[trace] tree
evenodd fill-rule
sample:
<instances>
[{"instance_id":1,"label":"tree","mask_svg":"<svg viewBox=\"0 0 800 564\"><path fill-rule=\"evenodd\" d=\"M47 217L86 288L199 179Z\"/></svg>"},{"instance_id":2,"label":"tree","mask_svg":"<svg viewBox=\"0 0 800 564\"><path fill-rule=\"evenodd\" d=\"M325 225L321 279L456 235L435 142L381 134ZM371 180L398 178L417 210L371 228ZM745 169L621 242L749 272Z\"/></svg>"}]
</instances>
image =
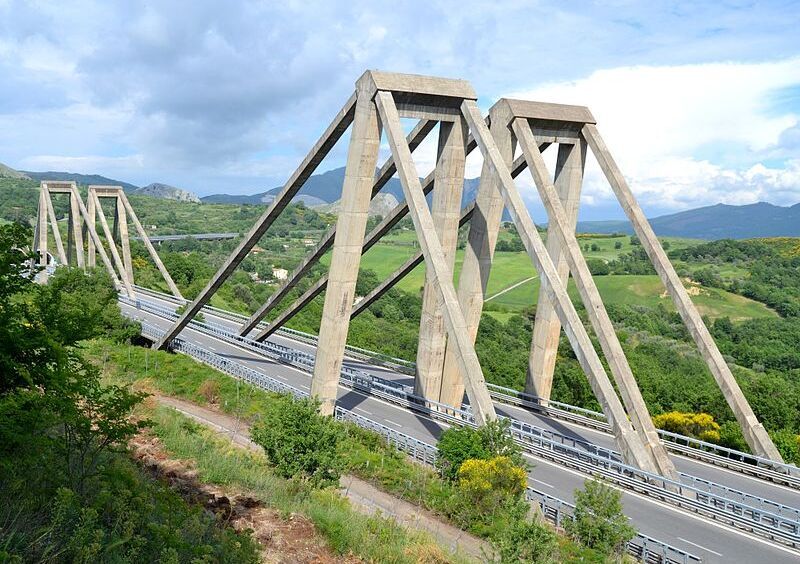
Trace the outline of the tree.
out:
<instances>
[{"instance_id":1,"label":"tree","mask_svg":"<svg viewBox=\"0 0 800 564\"><path fill-rule=\"evenodd\" d=\"M256 443L263 447L268 460L274 465L277 473L284 478L299 478L307 480L314 486L325 486L337 484L343 465L342 459L338 454L338 446L342 433L331 418L319 414L319 401L310 398L296 399L289 396L285 396L280 399L274 405L252 429L251 436Z\"/></svg>"},{"instance_id":2,"label":"tree","mask_svg":"<svg viewBox=\"0 0 800 564\"><path fill-rule=\"evenodd\" d=\"M610 268L608 264L605 260L594 258L590 258L586 260L588 268L591 274L595 276L608 275L610 272Z\"/></svg>"},{"instance_id":3,"label":"tree","mask_svg":"<svg viewBox=\"0 0 800 564\"><path fill-rule=\"evenodd\" d=\"M641 242L638 236L634 235L633 234L630 238L630 245L633 246L640 246Z\"/></svg>"},{"instance_id":4,"label":"tree","mask_svg":"<svg viewBox=\"0 0 800 564\"><path fill-rule=\"evenodd\" d=\"M592 243L591 246L591 251L594 252L599 252L600 250L600 246L596 243Z\"/></svg>"},{"instance_id":5,"label":"tree","mask_svg":"<svg viewBox=\"0 0 800 564\"><path fill-rule=\"evenodd\" d=\"M584 489L575 491L575 508L573 519L565 522L565 528L570 535L586 546L597 550L607 555L618 554L623 552L627 543L636 533L623 512L621 500L621 493L603 482L593 479L589 479L584 482Z\"/></svg>"},{"instance_id":6,"label":"tree","mask_svg":"<svg viewBox=\"0 0 800 564\"><path fill-rule=\"evenodd\" d=\"M505 529L499 537L492 543L498 555L500 564L532 563L536 564L553 562L558 548L557 535L545 525L536 521L524 520L518 520Z\"/></svg>"},{"instance_id":7,"label":"tree","mask_svg":"<svg viewBox=\"0 0 800 564\"><path fill-rule=\"evenodd\" d=\"M524 469L514 464L510 458L503 456L496 456L486 460L478 459L467 459L460 467L458 471L458 491L462 497L462 501L466 501L472 509L482 514L493 514L502 508L519 500L524 492L526 484L526 473Z\"/></svg>"},{"instance_id":8,"label":"tree","mask_svg":"<svg viewBox=\"0 0 800 564\"><path fill-rule=\"evenodd\" d=\"M614 249L617 250L621 249L623 245L621 241L616 241L614 244Z\"/></svg>"}]
</instances>

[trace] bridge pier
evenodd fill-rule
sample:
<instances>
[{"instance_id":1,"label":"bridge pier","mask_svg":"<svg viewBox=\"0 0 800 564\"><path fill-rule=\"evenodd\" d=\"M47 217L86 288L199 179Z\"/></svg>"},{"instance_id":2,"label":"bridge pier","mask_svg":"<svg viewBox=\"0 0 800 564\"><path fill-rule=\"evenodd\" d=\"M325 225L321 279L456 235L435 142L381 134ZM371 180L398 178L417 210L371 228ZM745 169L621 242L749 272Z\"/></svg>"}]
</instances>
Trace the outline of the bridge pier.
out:
<instances>
[{"instance_id":1,"label":"bridge pier","mask_svg":"<svg viewBox=\"0 0 800 564\"><path fill-rule=\"evenodd\" d=\"M319 346L315 361L311 390L311 395L321 400L320 411L325 415L332 415L334 411L339 379L349 326L365 231L381 136L381 128L376 107L372 100L376 89L365 74L356 85L357 96L341 199L341 207L337 222L325 301L319 334Z\"/></svg>"},{"instance_id":2,"label":"bridge pier","mask_svg":"<svg viewBox=\"0 0 800 564\"><path fill-rule=\"evenodd\" d=\"M561 325L552 302L548 299L546 290L540 287L538 297L526 378L525 392L538 397L545 406L550 397L561 330ZM558 154L555 173L555 187L567 215L568 229L574 232L576 226L586 153L586 144L583 139L574 144L562 143L558 144ZM569 267L563 249L564 243L551 223L548 227L546 245L547 251L554 263L562 284L566 285L569 277Z\"/></svg>"},{"instance_id":3,"label":"bridge pier","mask_svg":"<svg viewBox=\"0 0 800 564\"><path fill-rule=\"evenodd\" d=\"M434 191L431 212L434 226L441 245L447 271L452 281L458 235L467 142L467 127L462 117L450 122L440 122L438 156L435 170ZM435 274L431 268L426 268L420 323L416 367L415 394L437 402L441 402L442 374L447 340L443 310L445 305L441 295L437 292Z\"/></svg>"}]
</instances>

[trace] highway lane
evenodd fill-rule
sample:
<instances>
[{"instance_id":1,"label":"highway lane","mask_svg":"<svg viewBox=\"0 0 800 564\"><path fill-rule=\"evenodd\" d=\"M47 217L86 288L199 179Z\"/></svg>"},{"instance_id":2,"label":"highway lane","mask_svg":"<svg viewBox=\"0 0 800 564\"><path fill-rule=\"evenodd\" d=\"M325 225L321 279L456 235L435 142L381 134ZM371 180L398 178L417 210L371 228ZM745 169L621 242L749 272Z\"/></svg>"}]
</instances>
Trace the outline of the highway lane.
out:
<instances>
[{"instance_id":1,"label":"highway lane","mask_svg":"<svg viewBox=\"0 0 800 564\"><path fill-rule=\"evenodd\" d=\"M722 484L730 488L738 490L792 507L800 508L800 491L731 470L713 465L670 452L670 456L679 471L700 478ZM526 408L495 402L495 408L498 413L538 427L556 432L569 437L581 440L609 449L617 449L612 435L606 432L587 428L574 423L548 417ZM363 361L346 357L344 362L346 366L366 372L373 375L407 385L413 385L413 379L409 376L395 371L389 368L373 365ZM277 334L271 336L269 340L274 343L296 349L312 355L316 354L316 346ZM205 312L206 319L238 333L240 325L234 321ZM163 307L175 308L174 304L166 300L152 298L148 295L147 299L156 302Z\"/></svg>"},{"instance_id":2,"label":"highway lane","mask_svg":"<svg viewBox=\"0 0 800 564\"><path fill-rule=\"evenodd\" d=\"M623 491L623 502L626 514L632 519L641 532L701 556L708 562L796 562L800 554L771 544L761 539L636 494ZM340 386L338 404L380 423L421 440L432 443L446 426L403 408ZM256 353L192 329L185 329L181 338L296 387L309 391L311 375L293 367L274 362ZM531 475L535 488L572 502L572 491L581 487L585 476L547 461L531 458L535 466ZM126 314L145 320L163 329L168 328L169 320L123 305Z\"/></svg>"}]
</instances>

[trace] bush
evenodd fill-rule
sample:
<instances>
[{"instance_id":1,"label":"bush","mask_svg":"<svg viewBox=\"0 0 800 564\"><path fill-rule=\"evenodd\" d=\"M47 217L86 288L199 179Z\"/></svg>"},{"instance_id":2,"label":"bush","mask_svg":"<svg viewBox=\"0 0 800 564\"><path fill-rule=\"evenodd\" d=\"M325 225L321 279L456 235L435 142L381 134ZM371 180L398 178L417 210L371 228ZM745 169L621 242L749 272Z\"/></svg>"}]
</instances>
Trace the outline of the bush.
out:
<instances>
[{"instance_id":1,"label":"bush","mask_svg":"<svg viewBox=\"0 0 800 564\"><path fill-rule=\"evenodd\" d=\"M590 258L586 260L588 268L591 274L595 276L608 275L610 272L610 268L608 264L605 260L594 258Z\"/></svg>"},{"instance_id":2,"label":"bush","mask_svg":"<svg viewBox=\"0 0 800 564\"><path fill-rule=\"evenodd\" d=\"M510 502L514 502L520 499L525 489L526 483L526 471L515 464L508 457L498 456L487 460L471 459L464 462L458 470L458 489L464 500L478 512L492 514Z\"/></svg>"},{"instance_id":3,"label":"bush","mask_svg":"<svg viewBox=\"0 0 800 564\"><path fill-rule=\"evenodd\" d=\"M253 441L263 447L268 460L275 466L277 474L285 478L299 478L307 480L317 487L337 484L343 467L342 459L338 455L338 444L342 434L340 429L331 418L320 415L318 411L319 402L310 398L296 399L285 395L275 402L274 407L266 412L262 420L253 427L251 434Z\"/></svg>"},{"instance_id":4,"label":"bush","mask_svg":"<svg viewBox=\"0 0 800 564\"><path fill-rule=\"evenodd\" d=\"M720 425L715 422L713 416L706 413L685 413L675 411L666 413L653 417L654 425L658 428L671 432L693 437L708 442L717 444L721 441L720 432Z\"/></svg>"},{"instance_id":5,"label":"bush","mask_svg":"<svg viewBox=\"0 0 800 564\"><path fill-rule=\"evenodd\" d=\"M631 526L623 512L621 500L621 493L600 481L592 479L584 481L584 489L575 491L576 506L573 518L565 523L565 528L570 535L587 547L595 549L607 555L623 553L627 543L636 533L635 529Z\"/></svg>"},{"instance_id":6,"label":"bush","mask_svg":"<svg viewBox=\"0 0 800 564\"><path fill-rule=\"evenodd\" d=\"M535 564L551 562L555 559L558 547L556 534L545 525L532 521L519 520L507 528L503 532L492 544L499 558L499 562L503 564L522 563L531 563Z\"/></svg>"},{"instance_id":7,"label":"bush","mask_svg":"<svg viewBox=\"0 0 800 564\"><path fill-rule=\"evenodd\" d=\"M466 461L472 459L484 460L499 456L507 457L517 466L525 469L526 465L521 455L521 450L508 432L511 421L505 419L492 421L477 429L466 427L459 428L453 427L448 429L441 435L438 443L439 453L437 464L443 477L452 480L456 480L461 465Z\"/></svg>"}]
</instances>

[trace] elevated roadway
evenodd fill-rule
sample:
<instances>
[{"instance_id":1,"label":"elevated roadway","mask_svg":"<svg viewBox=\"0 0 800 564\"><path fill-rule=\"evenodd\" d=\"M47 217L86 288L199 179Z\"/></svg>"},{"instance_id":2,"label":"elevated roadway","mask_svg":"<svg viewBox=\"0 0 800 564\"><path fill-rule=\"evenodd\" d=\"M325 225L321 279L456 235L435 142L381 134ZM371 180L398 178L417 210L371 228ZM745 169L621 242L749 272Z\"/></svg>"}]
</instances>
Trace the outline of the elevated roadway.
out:
<instances>
[{"instance_id":1,"label":"elevated roadway","mask_svg":"<svg viewBox=\"0 0 800 564\"><path fill-rule=\"evenodd\" d=\"M753 535L639 494L623 490L623 501L626 513L643 533L703 557L705 562L795 562L800 560L800 553ZM340 386L338 404L363 416L423 441L435 443L446 424L372 396ZM275 362L255 352L192 328L186 328L181 335L183 339L226 358L236 361L307 392L311 383L311 375L294 367ZM800 507L800 491L684 457L672 455L680 471L794 507ZM531 485L571 503L574 490L581 488L586 475L548 461L528 456L534 468L531 474ZM498 413L547 429L613 449L612 439L607 433L551 418L521 407L497 404ZM380 377L409 384L408 376L387 368L348 358L346 365ZM123 304L123 311L128 315L165 329L171 324L163 317ZM276 334L271 337L273 342L314 354L314 345ZM205 311L206 318L232 329L238 328L238 323ZM175 303L163 298L147 296L148 300L164 308L175 309Z\"/></svg>"}]
</instances>

